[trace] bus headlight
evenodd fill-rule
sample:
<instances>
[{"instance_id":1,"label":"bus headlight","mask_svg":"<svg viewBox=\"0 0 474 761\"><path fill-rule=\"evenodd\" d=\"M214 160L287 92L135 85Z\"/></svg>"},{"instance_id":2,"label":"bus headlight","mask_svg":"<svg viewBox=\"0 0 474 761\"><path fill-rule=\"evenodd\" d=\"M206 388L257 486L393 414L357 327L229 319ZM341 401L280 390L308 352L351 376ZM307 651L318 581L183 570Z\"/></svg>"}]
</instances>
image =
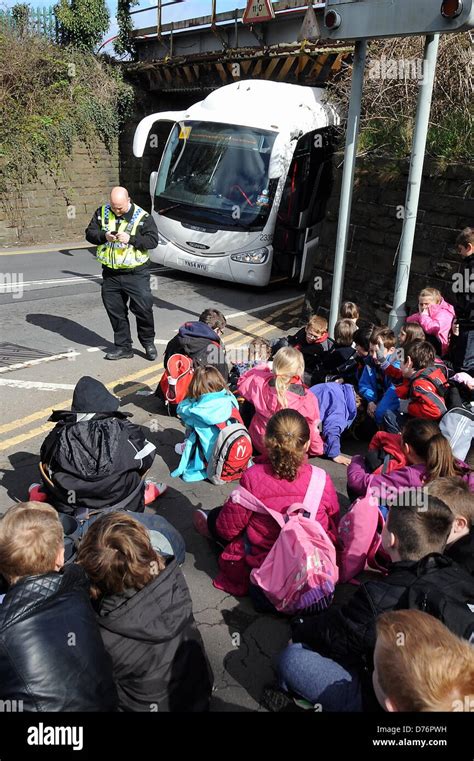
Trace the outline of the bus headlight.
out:
<instances>
[{"instance_id":1,"label":"bus headlight","mask_svg":"<svg viewBox=\"0 0 474 761\"><path fill-rule=\"evenodd\" d=\"M252 251L244 252L231 255L231 260L243 263L254 264L262 264L266 262L268 258L269 252L268 247L264 247Z\"/></svg>"}]
</instances>

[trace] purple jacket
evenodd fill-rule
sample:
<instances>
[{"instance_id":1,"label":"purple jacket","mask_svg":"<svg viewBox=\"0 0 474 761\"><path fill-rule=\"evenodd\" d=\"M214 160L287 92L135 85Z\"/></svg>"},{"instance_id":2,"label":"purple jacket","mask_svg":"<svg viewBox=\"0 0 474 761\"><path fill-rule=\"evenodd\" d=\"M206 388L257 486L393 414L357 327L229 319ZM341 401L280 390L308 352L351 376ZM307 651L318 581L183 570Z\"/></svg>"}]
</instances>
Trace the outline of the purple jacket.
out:
<instances>
[{"instance_id":1,"label":"purple jacket","mask_svg":"<svg viewBox=\"0 0 474 761\"><path fill-rule=\"evenodd\" d=\"M356 417L357 411L353 385L330 382L312 386L310 390L316 397L318 401L324 442L324 454L331 460L340 454L340 437L344 430L348 428Z\"/></svg>"},{"instance_id":2,"label":"purple jacket","mask_svg":"<svg viewBox=\"0 0 474 761\"><path fill-rule=\"evenodd\" d=\"M371 488L379 489L383 483L386 491L399 490L404 488L417 487L422 486L425 481L427 473L427 467L423 464L411 465L400 468L389 473L374 476L367 468L364 457L360 455L355 455L348 467L348 490L354 497L364 496L367 491L369 480L370 479ZM470 470L469 466L464 463L458 462L465 471L464 480L468 480L471 491L474 491L474 475Z\"/></svg>"}]
</instances>

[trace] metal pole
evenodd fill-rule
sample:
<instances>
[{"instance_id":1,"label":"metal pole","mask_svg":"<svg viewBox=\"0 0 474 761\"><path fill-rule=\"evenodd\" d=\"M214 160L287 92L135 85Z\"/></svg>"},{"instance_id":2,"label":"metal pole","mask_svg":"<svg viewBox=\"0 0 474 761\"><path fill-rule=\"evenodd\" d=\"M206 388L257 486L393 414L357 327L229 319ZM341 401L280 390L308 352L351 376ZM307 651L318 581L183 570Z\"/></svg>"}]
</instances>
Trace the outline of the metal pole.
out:
<instances>
[{"instance_id":1,"label":"metal pole","mask_svg":"<svg viewBox=\"0 0 474 761\"><path fill-rule=\"evenodd\" d=\"M330 335L334 335L334 328L339 316L345 267L346 252L349 230L352 201L354 174L358 139L360 124L361 102L362 96L367 46L367 40L356 41L352 74L351 94L347 124L347 130L338 224L331 303L329 322Z\"/></svg>"},{"instance_id":2,"label":"metal pole","mask_svg":"<svg viewBox=\"0 0 474 761\"><path fill-rule=\"evenodd\" d=\"M411 264L413 246L416 229L416 223L421 185L426 144L439 44L439 34L427 36L425 41L423 78L420 86L414 132L413 144L406 199L404 220L400 244L400 248L393 304L389 317L389 327L398 332L406 317L406 302Z\"/></svg>"},{"instance_id":3,"label":"metal pole","mask_svg":"<svg viewBox=\"0 0 474 761\"><path fill-rule=\"evenodd\" d=\"M162 0L157 0L157 37L159 41L161 37L162 17Z\"/></svg>"}]
</instances>

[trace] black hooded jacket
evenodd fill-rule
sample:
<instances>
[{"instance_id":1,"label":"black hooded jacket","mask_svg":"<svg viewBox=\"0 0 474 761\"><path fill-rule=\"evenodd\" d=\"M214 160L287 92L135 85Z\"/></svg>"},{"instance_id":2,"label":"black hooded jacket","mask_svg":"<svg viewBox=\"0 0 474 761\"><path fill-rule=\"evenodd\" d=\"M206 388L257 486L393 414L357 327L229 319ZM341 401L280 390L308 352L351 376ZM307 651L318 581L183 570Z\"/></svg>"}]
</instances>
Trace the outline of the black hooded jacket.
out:
<instances>
[{"instance_id":1,"label":"black hooded jacket","mask_svg":"<svg viewBox=\"0 0 474 761\"><path fill-rule=\"evenodd\" d=\"M205 323L200 321L188 322L181 326L177 335L169 341L165 350L164 359L165 368L170 357L174 354L184 354L192 359L195 368L209 364L215 366L221 373L227 382L230 369L226 360L225 347L217 333Z\"/></svg>"},{"instance_id":2,"label":"black hooded jacket","mask_svg":"<svg viewBox=\"0 0 474 761\"><path fill-rule=\"evenodd\" d=\"M127 415L118 411L119 400L107 391L103 384L92 378L84 377L78 383L75 389L71 411L55 411L49 420L58 423L45 440L41 448L40 457L48 478L43 478L44 487L52 504L61 512L74 515L76 509L83 508L98 510L113 506L130 496L130 500L123 508L132 511L144 510L142 477L152 465L156 452L156 447L147 440L142 429L129 421Z\"/></svg>"},{"instance_id":3,"label":"black hooded jacket","mask_svg":"<svg viewBox=\"0 0 474 761\"><path fill-rule=\"evenodd\" d=\"M114 675L119 695L119 709L124 711L145 712L195 712L208 710L213 680L212 673L205 654L201 637L193 617L191 600L185 579L174 558L168 564L164 571L141 590L128 590L128 594L105 597L100 602L98 620L105 646L112 659Z\"/></svg>"},{"instance_id":4,"label":"black hooded jacket","mask_svg":"<svg viewBox=\"0 0 474 761\"><path fill-rule=\"evenodd\" d=\"M49 711L100 712L117 710L117 692L113 681L111 661L104 647L89 596L89 584L83 569L76 565L65 566L63 573L51 573L24 578L9 589L0 608L0 697L2 701L11 700L20 701L22 711L39 712Z\"/></svg>"}]
</instances>

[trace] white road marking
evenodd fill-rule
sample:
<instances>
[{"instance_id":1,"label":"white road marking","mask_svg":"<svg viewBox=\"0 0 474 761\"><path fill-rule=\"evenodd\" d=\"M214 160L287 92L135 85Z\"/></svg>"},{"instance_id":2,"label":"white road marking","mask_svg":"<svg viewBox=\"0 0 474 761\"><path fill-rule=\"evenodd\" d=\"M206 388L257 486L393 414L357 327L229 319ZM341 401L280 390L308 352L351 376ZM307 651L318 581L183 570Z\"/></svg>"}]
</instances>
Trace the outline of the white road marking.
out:
<instances>
[{"instance_id":1,"label":"white road marking","mask_svg":"<svg viewBox=\"0 0 474 761\"><path fill-rule=\"evenodd\" d=\"M44 382L29 381L9 379L4 379L0 378L0 386L5 386L13 388L26 389L32 389L45 391L64 390L74 390L75 386L74 384L63 384Z\"/></svg>"},{"instance_id":2,"label":"white road marking","mask_svg":"<svg viewBox=\"0 0 474 761\"><path fill-rule=\"evenodd\" d=\"M48 362L66 358L71 359L75 357L80 356L80 352L68 351L68 352L32 360L23 363L19 363L12 365L4 367L0 367L0 374L23 368L32 366L46 362Z\"/></svg>"},{"instance_id":3,"label":"white road marking","mask_svg":"<svg viewBox=\"0 0 474 761\"><path fill-rule=\"evenodd\" d=\"M267 304L248 310L234 313L226 316L226 320L232 319L265 310L269 308L274 307L288 303L298 301L303 299L303 296L293 296L293 297L274 302Z\"/></svg>"}]
</instances>

